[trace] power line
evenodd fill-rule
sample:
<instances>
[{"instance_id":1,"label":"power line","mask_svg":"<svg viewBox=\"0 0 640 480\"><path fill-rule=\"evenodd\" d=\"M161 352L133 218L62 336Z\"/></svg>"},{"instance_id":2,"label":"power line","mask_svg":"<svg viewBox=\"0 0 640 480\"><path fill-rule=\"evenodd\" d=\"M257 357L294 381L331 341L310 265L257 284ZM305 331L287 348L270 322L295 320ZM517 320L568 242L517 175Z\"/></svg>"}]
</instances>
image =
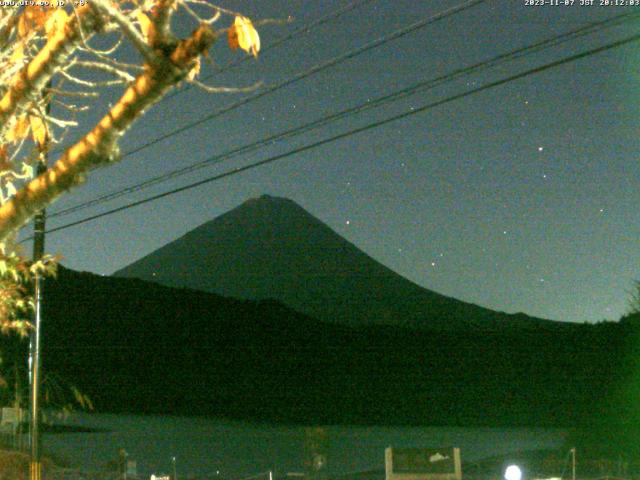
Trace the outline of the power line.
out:
<instances>
[{"instance_id":1,"label":"power line","mask_svg":"<svg viewBox=\"0 0 640 480\"><path fill-rule=\"evenodd\" d=\"M122 158L136 153L171 137L192 129L201 124L218 117L280 89L284 88L326 69L404 36L412 32L486 2L487 0L470 0L450 8L386 35L337 57L316 65L287 79L251 96L245 98L228 106L219 109L204 117L158 137L122 154ZM53 217L62 214L61 212L54 212L49 216Z\"/></svg>"},{"instance_id":2,"label":"power line","mask_svg":"<svg viewBox=\"0 0 640 480\"><path fill-rule=\"evenodd\" d=\"M178 188L118 207L83 219L50 229L45 233L53 233L147 203L246 171L295 155L344 138L376 128L386 124L424 112L440 106L505 84L531 75L540 73L559 66L606 51L626 45L640 40L640 33L612 43L563 58L487 84L422 106L385 119L332 136L327 138L251 164L240 167ZM28 238L21 241L21 243L30 239Z\"/></svg>"},{"instance_id":3,"label":"power line","mask_svg":"<svg viewBox=\"0 0 640 480\"><path fill-rule=\"evenodd\" d=\"M308 33L314 29L331 21L347 13L375 0L357 0L295 30L289 34L281 37L277 39L273 42L261 48L262 54L277 47L290 40ZM201 80L205 81L210 79L217 74L220 74L253 58L247 55L239 59L228 63L227 65L220 67L213 73L203 77ZM188 83L185 87L173 91L160 99L158 103L164 102L174 97L190 90L195 86ZM68 147L62 146L55 149L52 153L60 153Z\"/></svg>"},{"instance_id":4,"label":"power line","mask_svg":"<svg viewBox=\"0 0 640 480\"><path fill-rule=\"evenodd\" d=\"M381 37L355 49L321 63L269 87L264 90L218 110L200 119L185 125L166 134L162 135L131 150L124 153L123 157L136 153L162 141L229 112L283 88L294 84L315 74L351 59L364 53L407 35L415 31L484 3L489 0L469 0L450 8Z\"/></svg>"},{"instance_id":5,"label":"power line","mask_svg":"<svg viewBox=\"0 0 640 480\"><path fill-rule=\"evenodd\" d=\"M174 136L212 119L227 113L276 91L294 84L315 74L351 59L368 51L381 46L415 31L486 2L490 0L468 0L458 5L450 8L381 37L360 47L316 65L291 77L273 85L263 90L217 110L202 118L158 137L122 154L121 158L137 153L170 137Z\"/></svg>"},{"instance_id":6,"label":"power line","mask_svg":"<svg viewBox=\"0 0 640 480\"><path fill-rule=\"evenodd\" d=\"M351 51L325 61L256 93L215 111L208 115L147 142L122 154L122 158L139 152L166 139L181 133L259 99L269 94L289 86L327 69L402 37L408 34L486 2L490 0L469 0L467 1L405 27L383 36Z\"/></svg>"},{"instance_id":7,"label":"power line","mask_svg":"<svg viewBox=\"0 0 640 480\"><path fill-rule=\"evenodd\" d=\"M264 138L253 143L232 149L212 157L172 171L122 189L53 213L50 217L63 216L142 190L151 186L214 164L218 164L233 157L256 150L272 142L299 135L326 125L337 120L346 118L370 109L401 99L479 71L497 66L503 63L524 57L563 43L640 17L640 11L618 15L601 21L590 23L579 28L494 57L488 60L471 65L433 79L419 82L411 86L350 108L340 111L286 131Z\"/></svg>"}]
</instances>

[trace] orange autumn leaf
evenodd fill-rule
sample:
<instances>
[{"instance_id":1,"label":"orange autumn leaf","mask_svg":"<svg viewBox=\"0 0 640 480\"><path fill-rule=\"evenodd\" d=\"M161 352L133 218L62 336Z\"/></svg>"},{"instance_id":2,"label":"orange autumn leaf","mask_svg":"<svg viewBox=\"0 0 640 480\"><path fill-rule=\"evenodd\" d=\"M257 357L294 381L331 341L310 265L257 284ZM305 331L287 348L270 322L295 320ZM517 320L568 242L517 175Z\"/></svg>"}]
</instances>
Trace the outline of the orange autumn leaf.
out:
<instances>
[{"instance_id":1,"label":"orange autumn leaf","mask_svg":"<svg viewBox=\"0 0 640 480\"><path fill-rule=\"evenodd\" d=\"M38 116L29 116L29 121L31 128L32 133L32 137L34 141L38 146L41 150L47 145L48 135L48 131L46 123Z\"/></svg>"},{"instance_id":2,"label":"orange autumn leaf","mask_svg":"<svg viewBox=\"0 0 640 480\"><path fill-rule=\"evenodd\" d=\"M25 11L18 21L18 36L22 38L24 38L29 32L31 30L29 21L27 17Z\"/></svg>"},{"instance_id":3,"label":"orange autumn leaf","mask_svg":"<svg viewBox=\"0 0 640 480\"><path fill-rule=\"evenodd\" d=\"M0 171L6 170L10 170L12 167L12 165L9 160L9 153L6 145L1 145L0 148Z\"/></svg>"},{"instance_id":4,"label":"orange autumn leaf","mask_svg":"<svg viewBox=\"0 0 640 480\"><path fill-rule=\"evenodd\" d=\"M42 28L46 23L48 18L52 15L55 10L45 6L27 6L20 17L18 24L18 35L23 38L33 31Z\"/></svg>"},{"instance_id":5,"label":"orange autumn leaf","mask_svg":"<svg viewBox=\"0 0 640 480\"><path fill-rule=\"evenodd\" d=\"M239 47L246 52L251 54L256 58L260 48L260 39L258 34L249 18L241 16L236 16L233 25L228 30L228 41L230 48L234 50Z\"/></svg>"},{"instance_id":6,"label":"orange autumn leaf","mask_svg":"<svg viewBox=\"0 0 640 480\"><path fill-rule=\"evenodd\" d=\"M228 39L228 43L229 47L233 50L236 50L239 46L237 32L235 28L236 27L232 25L228 30L227 33Z\"/></svg>"},{"instance_id":7,"label":"orange autumn leaf","mask_svg":"<svg viewBox=\"0 0 640 480\"><path fill-rule=\"evenodd\" d=\"M29 126L29 120L25 114L17 119L8 131L6 137L7 141L16 143L24 139L27 134Z\"/></svg>"}]
</instances>

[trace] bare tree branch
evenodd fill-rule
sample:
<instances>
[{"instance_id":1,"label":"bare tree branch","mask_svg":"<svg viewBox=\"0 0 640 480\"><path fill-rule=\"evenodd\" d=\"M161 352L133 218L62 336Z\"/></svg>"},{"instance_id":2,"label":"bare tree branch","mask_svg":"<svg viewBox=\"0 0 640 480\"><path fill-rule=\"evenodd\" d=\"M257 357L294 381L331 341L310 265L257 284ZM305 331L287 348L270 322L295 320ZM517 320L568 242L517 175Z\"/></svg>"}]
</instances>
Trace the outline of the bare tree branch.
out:
<instances>
[{"instance_id":1,"label":"bare tree branch","mask_svg":"<svg viewBox=\"0 0 640 480\"><path fill-rule=\"evenodd\" d=\"M139 76L107 114L84 138L67 150L51 169L30 182L10 200L0 207L0 242L27 222L33 215L53 201L66 191L82 183L87 172L93 169L110 163L118 159L117 140L134 122L148 108L160 99L168 89L180 82L193 67L198 56L209 48L215 40L215 34L208 26L204 25L195 31L191 37L179 43L173 52L162 62L147 66L144 73Z\"/></svg>"},{"instance_id":2,"label":"bare tree branch","mask_svg":"<svg viewBox=\"0 0 640 480\"><path fill-rule=\"evenodd\" d=\"M92 0L95 6L99 11L113 20L141 54L147 63L154 63L156 60L156 56L152 48L147 43L140 32L135 27L133 23L117 8L107 0Z\"/></svg>"},{"instance_id":3,"label":"bare tree branch","mask_svg":"<svg viewBox=\"0 0 640 480\"><path fill-rule=\"evenodd\" d=\"M123 70L107 64L102 62L92 61L76 61L71 67L78 67L83 68L103 71L110 74L120 78L128 82L134 81L135 77Z\"/></svg>"},{"instance_id":4,"label":"bare tree branch","mask_svg":"<svg viewBox=\"0 0 640 480\"><path fill-rule=\"evenodd\" d=\"M175 8L177 0L159 0L156 4L152 15L152 19L155 29L155 38L152 39L152 47L156 48L164 44L168 44L173 42L174 38L171 32L170 27L171 18Z\"/></svg>"},{"instance_id":5,"label":"bare tree branch","mask_svg":"<svg viewBox=\"0 0 640 480\"><path fill-rule=\"evenodd\" d=\"M0 135L8 128L9 120L18 110L26 108L36 94L42 90L60 65L65 61L75 48L79 40L80 30L80 20L83 19L96 27L97 18L91 6L87 5L78 9L78 16L69 18L65 26L49 39L40 51L19 73L16 80L11 86L0 101ZM90 32L94 32L96 28L92 28Z\"/></svg>"},{"instance_id":6,"label":"bare tree branch","mask_svg":"<svg viewBox=\"0 0 640 480\"><path fill-rule=\"evenodd\" d=\"M243 93L255 91L263 85L263 82L258 82L252 85L245 87L227 87L211 86L203 83L194 79L188 81L195 86L209 93Z\"/></svg>"},{"instance_id":7,"label":"bare tree branch","mask_svg":"<svg viewBox=\"0 0 640 480\"><path fill-rule=\"evenodd\" d=\"M124 79L120 79L101 81L93 81L85 80L69 74L65 71L61 69L60 74L61 75L72 83L79 85L96 89L100 87L106 87L118 85L122 85L125 81Z\"/></svg>"}]
</instances>

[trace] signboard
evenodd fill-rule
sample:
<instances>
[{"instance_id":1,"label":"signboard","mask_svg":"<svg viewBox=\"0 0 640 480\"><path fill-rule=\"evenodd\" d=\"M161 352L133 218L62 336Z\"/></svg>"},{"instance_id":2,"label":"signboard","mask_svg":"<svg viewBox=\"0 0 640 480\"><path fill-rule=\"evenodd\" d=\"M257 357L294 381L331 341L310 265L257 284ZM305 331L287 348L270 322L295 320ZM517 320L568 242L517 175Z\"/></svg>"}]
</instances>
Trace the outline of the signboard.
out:
<instances>
[{"instance_id":1,"label":"signboard","mask_svg":"<svg viewBox=\"0 0 640 480\"><path fill-rule=\"evenodd\" d=\"M25 420L26 416L26 411L22 409L16 408L6 407L2 407L2 417L0 421L0 434L8 434L17 435L21 423Z\"/></svg>"},{"instance_id":2,"label":"signboard","mask_svg":"<svg viewBox=\"0 0 640 480\"><path fill-rule=\"evenodd\" d=\"M136 477L137 475L137 464L136 460L131 459L127 459L126 464L126 470L125 470L127 477L131 476Z\"/></svg>"},{"instance_id":3,"label":"signboard","mask_svg":"<svg viewBox=\"0 0 640 480\"><path fill-rule=\"evenodd\" d=\"M2 407L2 415L1 424L17 424L22 422L24 417L25 417L24 413L25 413L23 409L18 408L6 407Z\"/></svg>"},{"instance_id":4,"label":"signboard","mask_svg":"<svg viewBox=\"0 0 640 480\"><path fill-rule=\"evenodd\" d=\"M385 451L386 480L462 480L460 453L459 448L448 447L444 448L393 448L389 447Z\"/></svg>"}]
</instances>

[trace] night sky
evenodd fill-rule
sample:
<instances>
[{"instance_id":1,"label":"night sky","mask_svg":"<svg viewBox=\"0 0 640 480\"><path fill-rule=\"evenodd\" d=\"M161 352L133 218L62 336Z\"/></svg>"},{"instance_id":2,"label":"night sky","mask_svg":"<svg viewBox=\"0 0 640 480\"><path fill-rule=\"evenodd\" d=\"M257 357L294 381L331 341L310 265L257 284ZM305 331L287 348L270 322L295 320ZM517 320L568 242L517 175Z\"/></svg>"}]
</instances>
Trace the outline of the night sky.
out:
<instances>
[{"instance_id":1,"label":"night sky","mask_svg":"<svg viewBox=\"0 0 640 480\"><path fill-rule=\"evenodd\" d=\"M63 265L107 275L248 199L265 193L291 198L372 257L416 283L440 293L498 310L575 322L617 319L627 311L634 279L640 278L640 223L638 219L640 164L636 159L640 148L640 44L636 42L514 81L237 175L47 236L47 251L64 255ZM121 164L91 174L88 183L51 207L50 213L190 164L392 92L605 18L640 9L635 7L589 6L526 6L524 0L491 0L369 51L125 158ZM464 3L460 0L369 0L339 18L210 78L208 84L245 86L263 80L267 87L413 23ZM54 227L344 132L637 33L639 19L434 88L233 159L76 214L51 218L47 226ZM123 152L252 94L210 94L192 88L159 104L130 131L122 145ZM294 17L292 23L260 27L263 47L351 2L271 0L267 2L227 1L223 6L244 12L253 19ZM231 52L222 38L210 53L218 67L245 55ZM93 113L105 113L108 94Z\"/></svg>"}]
</instances>

